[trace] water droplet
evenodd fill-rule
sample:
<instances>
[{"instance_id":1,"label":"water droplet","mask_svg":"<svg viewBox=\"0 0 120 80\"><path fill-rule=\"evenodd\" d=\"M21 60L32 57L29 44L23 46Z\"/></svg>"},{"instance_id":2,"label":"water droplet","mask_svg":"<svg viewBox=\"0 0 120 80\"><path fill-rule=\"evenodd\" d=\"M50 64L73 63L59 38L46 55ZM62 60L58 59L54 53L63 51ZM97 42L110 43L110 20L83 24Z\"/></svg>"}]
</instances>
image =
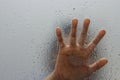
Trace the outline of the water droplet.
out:
<instances>
[{"instance_id":1,"label":"water droplet","mask_svg":"<svg viewBox=\"0 0 120 80\"><path fill-rule=\"evenodd\" d=\"M35 61L32 62L35 63Z\"/></svg>"},{"instance_id":2,"label":"water droplet","mask_svg":"<svg viewBox=\"0 0 120 80\"><path fill-rule=\"evenodd\" d=\"M73 8L74 11L76 8Z\"/></svg>"},{"instance_id":3,"label":"water droplet","mask_svg":"<svg viewBox=\"0 0 120 80\"><path fill-rule=\"evenodd\" d=\"M39 59L39 56L36 58Z\"/></svg>"},{"instance_id":4,"label":"water droplet","mask_svg":"<svg viewBox=\"0 0 120 80\"><path fill-rule=\"evenodd\" d=\"M117 55L120 56L120 54Z\"/></svg>"}]
</instances>

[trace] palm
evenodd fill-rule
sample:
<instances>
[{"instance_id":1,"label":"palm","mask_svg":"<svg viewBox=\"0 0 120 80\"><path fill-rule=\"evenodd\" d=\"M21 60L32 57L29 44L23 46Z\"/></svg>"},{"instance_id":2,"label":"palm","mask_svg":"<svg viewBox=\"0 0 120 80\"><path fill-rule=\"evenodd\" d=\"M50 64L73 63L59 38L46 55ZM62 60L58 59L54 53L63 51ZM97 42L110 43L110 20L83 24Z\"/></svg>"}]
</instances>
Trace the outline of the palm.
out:
<instances>
[{"instance_id":1,"label":"palm","mask_svg":"<svg viewBox=\"0 0 120 80\"><path fill-rule=\"evenodd\" d=\"M82 79L88 76L93 72L105 65L107 63L107 59L103 58L90 65L88 63L88 59L92 53L92 52L100 40L101 40L105 33L105 30L101 30L97 36L86 46L83 45L85 45L86 35L87 37L87 32L90 21L89 19L85 19L82 32L81 33L80 38L78 42L76 40L76 30L78 21L77 19L73 19L72 22L72 26L70 36L70 44L68 45L65 44L63 38L62 39L62 34L60 29L59 26L56 30L56 33L58 38L59 46L59 50L57 58L57 60L55 68L56 73L61 76L62 75L65 79L72 80L77 80Z\"/></svg>"}]
</instances>

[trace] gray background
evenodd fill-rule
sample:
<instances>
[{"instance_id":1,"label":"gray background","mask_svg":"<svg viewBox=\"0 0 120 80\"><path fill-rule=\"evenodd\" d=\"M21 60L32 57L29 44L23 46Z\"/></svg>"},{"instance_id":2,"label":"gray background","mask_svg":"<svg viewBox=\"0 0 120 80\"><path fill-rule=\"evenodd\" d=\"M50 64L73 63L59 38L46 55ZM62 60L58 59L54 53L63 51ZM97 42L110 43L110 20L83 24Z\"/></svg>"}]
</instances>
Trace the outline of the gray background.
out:
<instances>
[{"instance_id":1,"label":"gray background","mask_svg":"<svg viewBox=\"0 0 120 80\"><path fill-rule=\"evenodd\" d=\"M87 38L90 40L95 36L99 29L103 28L107 30L107 34L99 44L95 50L93 55L91 59L91 63L92 62L102 57L107 57L109 61L109 62L105 67L93 74L90 78L90 80L119 80L120 78L120 44L119 39L120 41L120 9L119 11L120 5L120 0L0 0L0 80L41 80L43 79L53 70L56 57L57 53L57 44L55 32L55 29L57 25L61 26L63 33L64 31L64 36L68 34L70 29L71 19L76 16L79 20L78 29L78 33L80 32L82 25L82 23L85 17L89 17L91 20L91 22L88 34L90 37Z\"/></svg>"}]
</instances>

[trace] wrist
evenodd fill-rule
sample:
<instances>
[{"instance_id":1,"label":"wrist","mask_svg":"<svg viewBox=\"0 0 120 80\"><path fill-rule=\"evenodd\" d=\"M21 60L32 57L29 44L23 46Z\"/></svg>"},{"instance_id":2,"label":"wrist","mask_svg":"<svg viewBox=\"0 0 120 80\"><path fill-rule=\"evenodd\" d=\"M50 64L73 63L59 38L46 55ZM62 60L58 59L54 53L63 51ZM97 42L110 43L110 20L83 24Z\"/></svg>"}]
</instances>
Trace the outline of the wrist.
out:
<instances>
[{"instance_id":1,"label":"wrist","mask_svg":"<svg viewBox=\"0 0 120 80\"><path fill-rule=\"evenodd\" d=\"M71 79L70 78L70 76L66 78L65 78L61 75L57 73L59 72L54 71L53 72L49 74L45 80L73 80L75 79L78 80L90 80L87 78L81 78L77 79L76 77L73 79L73 78Z\"/></svg>"},{"instance_id":2,"label":"wrist","mask_svg":"<svg viewBox=\"0 0 120 80\"><path fill-rule=\"evenodd\" d=\"M62 79L61 79L55 71L54 71L50 74L49 74L45 80L64 80Z\"/></svg>"}]
</instances>

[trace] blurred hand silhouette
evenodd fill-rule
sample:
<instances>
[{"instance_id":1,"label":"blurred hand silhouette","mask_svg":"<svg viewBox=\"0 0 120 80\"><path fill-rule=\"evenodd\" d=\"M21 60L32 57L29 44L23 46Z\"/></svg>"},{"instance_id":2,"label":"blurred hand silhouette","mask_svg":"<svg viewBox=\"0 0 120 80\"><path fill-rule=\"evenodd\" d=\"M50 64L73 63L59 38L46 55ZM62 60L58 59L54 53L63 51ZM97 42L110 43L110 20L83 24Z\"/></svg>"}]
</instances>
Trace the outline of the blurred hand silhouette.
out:
<instances>
[{"instance_id":1,"label":"blurred hand silhouette","mask_svg":"<svg viewBox=\"0 0 120 80\"><path fill-rule=\"evenodd\" d=\"M56 62L54 71L51 74L53 75L50 75L55 77L47 80L83 80L88 77L94 72L97 70L98 70L104 66L108 61L106 58L102 58L91 64L88 64L88 60L90 56L91 56L94 49L101 39L102 39L106 32L104 31L106 30L100 30L99 32L91 42L86 45L85 43L86 41L87 33L90 22L90 19L86 18L84 21L83 26L83 28L81 32L80 37L77 42L76 36L78 20L77 18L73 18L71 26L71 30L70 35L69 44L64 43L64 39L63 39L61 30L58 26L56 29L56 33L58 41L59 47L58 54Z\"/></svg>"}]
</instances>

